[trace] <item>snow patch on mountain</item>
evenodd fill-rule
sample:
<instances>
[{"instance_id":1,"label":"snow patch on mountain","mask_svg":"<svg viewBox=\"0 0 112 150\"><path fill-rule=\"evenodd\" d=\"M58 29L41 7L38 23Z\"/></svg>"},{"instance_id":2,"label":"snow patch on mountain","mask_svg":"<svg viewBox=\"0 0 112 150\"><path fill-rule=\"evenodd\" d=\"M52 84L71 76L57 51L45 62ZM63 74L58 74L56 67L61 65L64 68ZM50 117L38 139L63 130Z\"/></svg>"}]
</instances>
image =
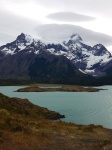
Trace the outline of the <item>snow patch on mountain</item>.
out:
<instances>
[{"instance_id":1,"label":"snow patch on mountain","mask_svg":"<svg viewBox=\"0 0 112 150\"><path fill-rule=\"evenodd\" d=\"M31 45L29 44L33 43L34 39L29 35L25 34L25 40L27 41L26 45Z\"/></svg>"},{"instance_id":2,"label":"snow patch on mountain","mask_svg":"<svg viewBox=\"0 0 112 150\"><path fill-rule=\"evenodd\" d=\"M86 74L86 70L85 73L83 70L79 69L79 71L85 74Z\"/></svg>"},{"instance_id":3,"label":"snow patch on mountain","mask_svg":"<svg viewBox=\"0 0 112 150\"><path fill-rule=\"evenodd\" d=\"M90 53L90 54L87 60L87 68L90 68L94 65L98 63L100 63L100 65L106 63L111 60L112 60L112 58L109 58L108 55L99 56L95 56Z\"/></svg>"},{"instance_id":4,"label":"snow patch on mountain","mask_svg":"<svg viewBox=\"0 0 112 150\"><path fill-rule=\"evenodd\" d=\"M38 50L34 52L36 55L39 54L39 50Z\"/></svg>"},{"instance_id":5,"label":"snow patch on mountain","mask_svg":"<svg viewBox=\"0 0 112 150\"><path fill-rule=\"evenodd\" d=\"M3 54L7 55L8 54L13 55L14 54L14 50L9 49L6 47L4 48L0 51L4 53Z\"/></svg>"},{"instance_id":6,"label":"snow patch on mountain","mask_svg":"<svg viewBox=\"0 0 112 150\"><path fill-rule=\"evenodd\" d=\"M84 73L87 74L94 76L94 77L98 75L95 74L95 69L90 69L92 70L86 69L85 68Z\"/></svg>"}]
</instances>

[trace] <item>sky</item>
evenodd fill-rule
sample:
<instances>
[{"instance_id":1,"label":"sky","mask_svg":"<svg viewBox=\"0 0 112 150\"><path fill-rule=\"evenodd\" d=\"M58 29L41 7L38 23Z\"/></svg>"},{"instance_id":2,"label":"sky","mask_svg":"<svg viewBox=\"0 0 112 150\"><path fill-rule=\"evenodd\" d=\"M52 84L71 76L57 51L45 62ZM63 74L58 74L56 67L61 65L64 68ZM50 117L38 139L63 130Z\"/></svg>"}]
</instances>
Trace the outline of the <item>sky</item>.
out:
<instances>
[{"instance_id":1,"label":"sky","mask_svg":"<svg viewBox=\"0 0 112 150\"><path fill-rule=\"evenodd\" d=\"M112 0L0 0L0 45L2 45L12 41L15 40L16 37L23 32L23 33L28 34L35 38L47 38L50 40L49 41L54 39L56 41L63 40L69 36L74 33L80 34L80 35L84 41L92 46L98 43L102 43L108 50L112 52L112 7L111 9L112 4Z\"/></svg>"}]
</instances>

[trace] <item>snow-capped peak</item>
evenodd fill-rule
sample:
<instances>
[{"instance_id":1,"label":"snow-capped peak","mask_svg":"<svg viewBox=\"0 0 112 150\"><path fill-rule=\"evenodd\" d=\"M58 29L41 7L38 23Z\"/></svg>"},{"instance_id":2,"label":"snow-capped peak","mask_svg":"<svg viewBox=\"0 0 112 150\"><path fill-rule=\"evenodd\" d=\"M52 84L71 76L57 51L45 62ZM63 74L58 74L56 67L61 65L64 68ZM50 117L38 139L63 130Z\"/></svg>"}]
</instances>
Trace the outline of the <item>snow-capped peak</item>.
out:
<instances>
[{"instance_id":1,"label":"snow-capped peak","mask_svg":"<svg viewBox=\"0 0 112 150\"><path fill-rule=\"evenodd\" d=\"M16 38L17 43L26 43L28 45L32 43L33 42L33 38L29 35L22 33L17 37L17 40Z\"/></svg>"},{"instance_id":2,"label":"snow-capped peak","mask_svg":"<svg viewBox=\"0 0 112 150\"><path fill-rule=\"evenodd\" d=\"M27 47L27 51L31 52L33 51L35 52L38 46L42 45L43 43L40 42L40 40L32 38L31 36L23 33L22 33L18 36L17 36L16 40L11 43L5 44L7 45L2 46L1 50L3 54L4 53L5 55L9 55L9 54L11 55L16 54L16 53L26 49Z\"/></svg>"},{"instance_id":3,"label":"snow-capped peak","mask_svg":"<svg viewBox=\"0 0 112 150\"><path fill-rule=\"evenodd\" d=\"M19 52L20 51L26 48L26 46L31 45L29 44L33 43L33 38L29 35L22 33L17 37L16 42L16 44L18 48Z\"/></svg>"},{"instance_id":4,"label":"snow-capped peak","mask_svg":"<svg viewBox=\"0 0 112 150\"><path fill-rule=\"evenodd\" d=\"M63 44L69 48L67 49L73 50L80 49L82 46L82 38L77 34L73 34L69 37L71 38L69 38L65 41L63 41Z\"/></svg>"},{"instance_id":5,"label":"snow-capped peak","mask_svg":"<svg viewBox=\"0 0 112 150\"><path fill-rule=\"evenodd\" d=\"M82 38L77 34L73 34L69 37L71 38L69 38L64 41L63 42L64 45L68 46L72 44L73 45L74 44L78 46L81 44L82 40Z\"/></svg>"}]
</instances>

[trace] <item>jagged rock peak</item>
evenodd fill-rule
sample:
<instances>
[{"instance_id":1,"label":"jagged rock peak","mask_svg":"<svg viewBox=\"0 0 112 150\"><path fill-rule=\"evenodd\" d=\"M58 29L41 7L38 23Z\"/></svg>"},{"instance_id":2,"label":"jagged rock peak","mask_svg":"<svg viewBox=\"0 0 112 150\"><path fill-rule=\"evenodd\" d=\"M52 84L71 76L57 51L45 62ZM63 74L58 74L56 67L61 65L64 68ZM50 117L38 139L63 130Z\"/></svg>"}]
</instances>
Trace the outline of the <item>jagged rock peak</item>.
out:
<instances>
[{"instance_id":1,"label":"jagged rock peak","mask_svg":"<svg viewBox=\"0 0 112 150\"><path fill-rule=\"evenodd\" d=\"M99 44L94 45L93 48L96 49L102 49L100 48L106 49L103 45L99 43Z\"/></svg>"},{"instance_id":2,"label":"jagged rock peak","mask_svg":"<svg viewBox=\"0 0 112 150\"><path fill-rule=\"evenodd\" d=\"M92 53L96 56L102 56L106 54L107 55L110 57L111 57L111 53L105 48L106 47L101 44L97 44L95 45L94 45L92 49Z\"/></svg>"},{"instance_id":3,"label":"jagged rock peak","mask_svg":"<svg viewBox=\"0 0 112 150\"><path fill-rule=\"evenodd\" d=\"M26 35L23 33L21 33L21 34L17 36L16 40L21 40L19 39L24 40L25 40Z\"/></svg>"},{"instance_id":4,"label":"jagged rock peak","mask_svg":"<svg viewBox=\"0 0 112 150\"><path fill-rule=\"evenodd\" d=\"M71 40L78 41L82 41L82 38L77 34L73 34L70 36Z\"/></svg>"},{"instance_id":5,"label":"jagged rock peak","mask_svg":"<svg viewBox=\"0 0 112 150\"><path fill-rule=\"evenodd\" d=\"M72 45L72 47L76 46L81 47L82 42L82 38L77 34L72 34L70 37L70 38L63 42L64 45L69 47L69 49Z\"/></svg>"},{"instance_id":6,"label":"jagged rock peak","mask_svg":"<svg viewBox=\"0 0 112 150\"><path fill-rule=\"evenodd\" d=\"M29 35L22 33L18 36L17 35L16 41L21 42L26 42L30 43L33 42L33 38Z\"/></svg>"},{"instance_id":7,"label":"jagged rock peak","mask_svg":"<svg viewBox=\"0 0 112 150\"><path fill-rule=\"evenodd\" d=\"M21 34L17 36L17 39L25 38L25 34L23 33L21 33Z\"/></svg>"}]
</instances>

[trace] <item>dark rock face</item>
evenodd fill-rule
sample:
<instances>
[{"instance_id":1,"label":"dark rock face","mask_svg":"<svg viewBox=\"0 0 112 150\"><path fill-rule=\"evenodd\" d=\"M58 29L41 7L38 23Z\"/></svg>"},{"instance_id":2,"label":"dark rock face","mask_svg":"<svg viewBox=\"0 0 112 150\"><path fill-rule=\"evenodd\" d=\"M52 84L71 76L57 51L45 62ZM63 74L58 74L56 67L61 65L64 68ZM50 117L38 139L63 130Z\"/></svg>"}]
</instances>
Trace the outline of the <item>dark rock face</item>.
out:
<instances>
[{"instance_id":1,"label":"dark rock face","mask_svg":"<svg viewBox=\"0 0 112 150\"><path fill-rule=\"evenodd\" d=\"M54 82L66 81L72 83L77 83L86 80L87 82L87 78L91 80L96 80L92 78L94 77L87 76L89 75L97 77L110 76L111 76L112 64L112 56L102 44L96 44L96 45L92 47L84 43L79 35L75 34L74 34L67 40L63 40L63 42L58 44L54 43L49 43L45 44L43 41L33 39L32 37L23 33L21 33L16 39L16 40L12 42L0 47L0 79L16 79L37 80L43 80L45 81L50 80Z\"/></svg>"},{"instance_id":2,"label":"dark rock face","mask_svg":"<svg viewBox=\"0 0 112 150\"><path fill-rule=\"evenodd\" d=\"M45 49L50 49L54 48L55 50L56 51L60 50L64 51L68 51L60 44L47 44L46 46L45 44Z\"/></svg>"},{"instance_id":3,"label":"dark rock face","mask_svg":"<svg viewBox=\"0 0 112 150\"><path fill-rule=\"evenodd\" d=\"M111 57L111 54L106 51L108 50L101 44L98 44L94 46L93 45L92 52L95 56L102 56L106 54L107 53L109 54L109 57Z\"/></svg>"},{"instance_id":4,"label":"dark rock face","mask_svg":"<svg viewBox=\"0 0 112 150\"><path fill-rule=\"evenodd\" d=\"M34 54L30 54L30 55L26 53L24 55L20 53L16 54L18 55L14 55L8 56L4 59L0 60L0 78L3 79L29 79L28 72L28 68L33 58L35 57Z\"/></svg>"},{"instance_id":5,"label":"dark rock face","mask_svg":"<svg viewBox=\"0 0 112 150\"><path fill-rule=\"evenodd\" d=\"M77 70L71 62L67 59L65 58L67 57L62 56L48 55L48 56L43 53L43 54L40 55L36 57L35 58L31 63L29 67L29 73L30 77L34 78L38 77L55 78L61 78L59 77L63 78L72 77L76 75L77 76L82 74L83 75L80 71Z\"/></svg>"},{"instance_id":6,"label":"dark rock face","mask_svg":"<svg viewBox=\"0 0 112 150\"><path fill-rule=\"evenodd\" d=\"M83 78L85 78L85 81L88 76L79 71L66 57L62 56L57 56L49 54L45 52L42 53L33 59L28 69L29 75L31 79L31 80L35 80L43 82L48 82L50 81L52 83L69 83L67 84L77 83Z\"/></svg>"}]
</instances>

